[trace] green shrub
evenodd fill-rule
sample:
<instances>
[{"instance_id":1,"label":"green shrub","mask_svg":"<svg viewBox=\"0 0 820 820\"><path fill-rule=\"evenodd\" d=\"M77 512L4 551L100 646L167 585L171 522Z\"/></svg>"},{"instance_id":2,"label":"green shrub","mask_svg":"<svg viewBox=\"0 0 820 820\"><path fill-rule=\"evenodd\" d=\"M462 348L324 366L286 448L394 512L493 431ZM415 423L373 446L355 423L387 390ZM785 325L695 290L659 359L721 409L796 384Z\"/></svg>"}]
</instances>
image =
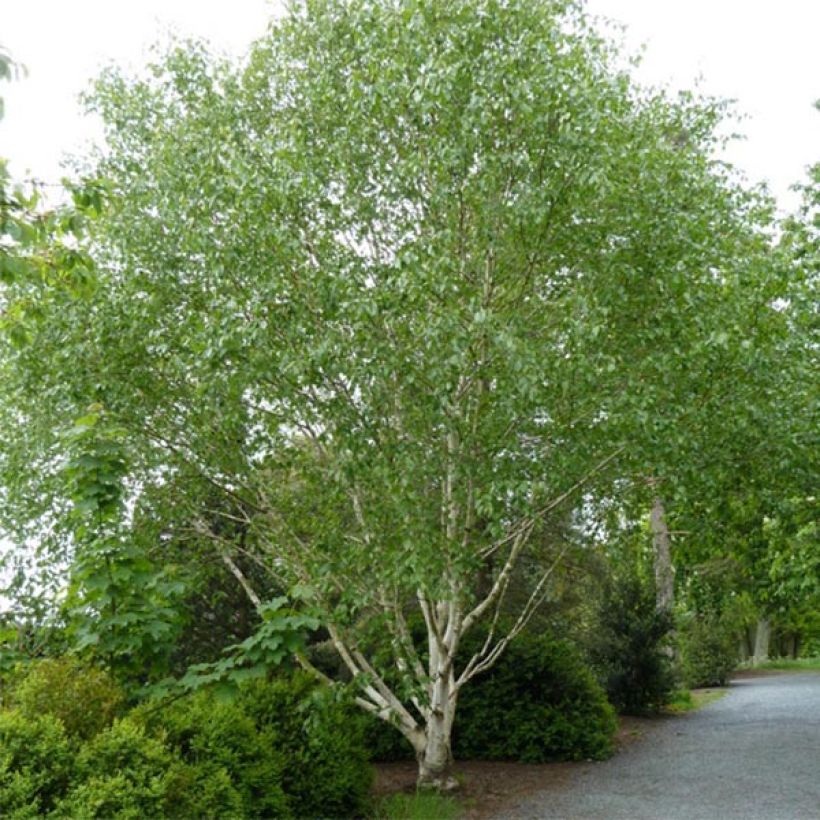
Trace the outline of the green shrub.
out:
<instances>
[{"instance_id":1,"label":"green shrub","mask_svg":"<svg viewBox=\"0 0 820 820\"><path fill-rule=\"evenodd\" d=\"M692 688L708 686L724 686L737 664L738 655L736 638L732 630L716 617L699 616L694 618L683 624L679 634L680 661L682 677L686 685Z\"/></svg>"},{"instance_id":2,"label":"green shrub","mask_svg":"<svg viewBox=\"0 0 820 820\"><path fill-rule=\"evenodd\" d=\"M66 799L60 803L56 813L57 817L75 820L85 820L109 818L120 820L141 820L141 818L163 818L163 806L162 783L160 779L147 783L137 783L123 772L113 774L90 777L77 783L72 789Z\"/></svg>"},{"instance_id":3,"label":"green shrub","mask_svg":"<svg viewBox=\"0 0 820 820\"><path fill-rule=\"evenodd\" d=\"M160 741L145 734L143 728L131 720L123 719L117 721L88 742L80 749L75 766L75 780L66 798L58 807L58 814L63 817L80 818L117 818L121 820L160 817L165 813L166 777L175 760L170 752Z\"/></svg>"},{"instance_id":4,"label":"green shrub","mask_svg":"<svg viewBox=\"0 0 820 820\"><path fill-rule=\"evenodd\" d=\"M62 725L59 720L50 715L28 716L16 711L0 711L0 816L7 818L39 817L48 813L62 794L68 784L70 761L69 745Z\"/></svg>"},{"instance_id":5,"label":"green shrub","mask_svg":"<svg viewBox=\"0 0 820 820\"><path fill-rule=\"evenodd\" d=\"M812 636L802 642L800 649L800 658L815 658L820 657L820 637Z\"/></svg>"},{"instance_id":6,"label":"green shrub","mask_svg":"<svg viewBox=\"0 0 820 820\"><path fill-rule=\"evenodd\" d=\"M502 658L490 670L467 685L461 694L454 729L454 755L462 759L512 759L524 762L539 762L553 760L604 759L612 753L614 733L617 727L614 712L590 671L570 644L544 634L521 636L510 644ZM479 634L471 637L463 648L463 658L479 646L483 637Z\"/></svg>"},{"instance_id":7,"label":"green shrub","mask_svg":"<svg viewBox=\"0 0 820 820\"><path fill-rule=\"evenodd\" d=\"M208 770L226 781L238 797L242 817L345 817L362 815L367 810L372 774L363 740L357 709L302 673L256 682L242 688L235 702L221 703L205 691L160 708L148 703L132 712L155 737L164 739L188 768L175 771L173 779L183 796L177 801L190 800L192 779L205 782ZM231 804L228 791L224 787L218 796L225 806L209 815L193 804L177 816L236 816L237 804ZM199 804L207 809L218 799L203 800Z\"/></svg>"},{"instance_id":8,"label":"green shrub","mask_svg":"<svg viewBox=\"0 0 820 820\"><path fill-rule=\"evenodd\" d=\"M84 723L54 689L56 680L68 680L71 692L83 691L77 681L93 682L92 693L111 693L105 678L92 674L84 677L73 663L43 664L18 687L27 711L42 703L43 715L20 711L0 711L0 816L6 817L113 818L132 820L139 818L210 818L224 820L247 818L332 817L362 816L367 811L371 773L355 708L300 673L247 687L233 703L221 703L205 691L159 708L157 703L144 704L95 734L89 726L100 727L108 704L119 703L119 698L101 697L93 701L93 721ZM55 713L62 709L74 723L73 744Z\"/></svg>"},{"instance_id":9,"label":"green shrub","mask_svg":"<svg viewBox=\"0 0 820 820\"><path fill-rule=\"evenodd\" d=\"M15 689L12 700L22 713L30 717L49 714L61 719L68 736L81 739L91 738L110 724L121 708L124 700L123 692L110 676L101 669L83 665L74 658L63 658L42 660L32 665Z\"/></svg>"},{"instance_id":10,"label":"green shrub","mask_svg":"<svg viewBox=\"0 0 820 820\"><path fill-rule=\"evenodd\" d=\"M117 688L95 670L83 670L71 661L41 663L16 688L21 710L0 712L0 817L111 818L130 820L138 818L265 818L362 816L367 810L372 776L355 707L301 673L246 687L234 702L222 703L205 691L159 708L157 703L144 704L103 729L121 700ZM62 679L69 693L91 692L91 719L82 722L80 708L56 688ZM73 725L74 741L68 736L61 721L64 713ZM43 714L32 714L38 704Z\"/></svg>"},{"instance_id":11,"label":"green shrub","mask_svg":"<svg viewBox=\"0 0 820 820\"><path fill-rule=\"evenodd\" d=\"M235 797L231 796L226 788L221 788L219 800L223 807L217 816L227 816L239 813L254 817L288 817L292 813L282 785L285 760L275 731L267 727L261 731L239 703L220 703L205 691L152 712L146 723L159 732L189 767L176 773L178 782L183 787L190 780L196 781L186 794L197 794L203 785L207 788L210 776L217 779L209 786L214 788L225 779ZM187 813L194 816L203 816L192 806ZM209 803L202 799L203 809L208 809Z\"/></svg>"},{"instance_id":12,"label":"green shrub","mask_svg":"<svg viewBox=\"0 0 820 820\"><path fill-rule=\"evenodd\" d=\"M297 817L349 817L362 815L367 809L372 773L356 708L346 701L337 699L335 693L318 684L308 675L298 672L286 677L279 677L269 681L256 681L243 690L241 703L246 713L252 717L261 732L272 732L277 746L286 761L282 783Z\"/></svg>"},{"instance_id":13,"label":"green shrub","mask_svg":"<svg viewBox=\"0 0 820 820\"><path fill-rule=\"evenodd\" d=\"M588 640L588 647L590 659L610 701L621 714L642 714L660 709L670 697L675 685L674 675L667 647L673 624L670 616L657 612L654 587L633 575L611 581L605 586L593 630Z\"/></svg>"},{"instance_id":14,"label":"green shrub","mask_svg":"<svg viewBox=\"0 0 820 820\"><path fill-rule=\"evenodd\" d=\"M163 797L166 817L181 820L232 820L247 817L271 817L284 818L288 816L287 812L266 814L247 812L242 796L235 787L230 776L224 768L206 762L198 765L189 765L178 761L167 773L164 784Z\"/></svg>"},{"instance_id":15,"label":"green shrub","mask_svg":"<svg viewBox=\"0 0 820 820\"><path fill-rule=\"evenodd\" d=\"M552 760L601 759L612 753L613 736L617 726L614 713L601 688L571 645L547 635L523 634L516 638L492 668L468 683L460 695L453 733L454 757L461 759L503 759L533 762ZM377 719L364 716L368 745L375 760L409 759L414 755L411 746L396 729ZM459 654L462 666L486 637L479 631L465 641Z\"/></svg>"},{"instance_id":16,"label":"green shrub","mask_svg":"<svg viewBox=\"0 0 820 820\"><path fill-rule=\"evenodd\" d=\"M57 806L56 816L68 818L116 818L120 820L137 820L141 818L212 818L221 820L267 815L246 813L242 799L224 768L210 760L193 766L183 761L163 742L163 738L149 736L137 719L127 718L118 721L81 747L74 767L73 780L66 796Z\"/></svg>"}]
</instances>

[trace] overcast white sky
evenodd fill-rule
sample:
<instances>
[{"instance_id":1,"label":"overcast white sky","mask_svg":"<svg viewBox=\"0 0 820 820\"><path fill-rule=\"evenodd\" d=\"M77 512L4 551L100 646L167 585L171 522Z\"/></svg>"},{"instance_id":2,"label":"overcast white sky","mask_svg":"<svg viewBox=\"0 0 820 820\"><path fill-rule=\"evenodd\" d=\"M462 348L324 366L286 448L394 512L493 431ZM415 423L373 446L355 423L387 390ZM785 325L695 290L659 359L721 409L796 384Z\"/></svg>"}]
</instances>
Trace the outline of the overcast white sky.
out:
<instances>
[{"instance_id":1,"label":"overcast white sky","mask_svg":"<svg viewBox=\"0 0 820 820\"><path fill-rule=\"evenodd\" d=\"M702 91L736 99L739 109L750 117L743 125L747 140L733 148L728 158L742 168L753 181L767 181L785 209L797 201L787 189L803 177L806 166L820 160L820 114L813 109L813 102L820 97L820 0L588 0L589 10L628 25L627 41L633 49L646 44L646 57L640 74L649 83L691 88L700 75ZM276 0L75 0L0 0L0 44L29 69L26 80L4 87L6 118L0 125L0 155L11 158L13 172L18 176L29 171L43 180L58 180L60 157L94 135L93 124L82 119L75 98L101 66L110 61L142 64L147 46L169 27L182 33L204 36L222 49L241 54L252 39L263 33L267 19L281 4Z\"/></svg>"}]
</instances>

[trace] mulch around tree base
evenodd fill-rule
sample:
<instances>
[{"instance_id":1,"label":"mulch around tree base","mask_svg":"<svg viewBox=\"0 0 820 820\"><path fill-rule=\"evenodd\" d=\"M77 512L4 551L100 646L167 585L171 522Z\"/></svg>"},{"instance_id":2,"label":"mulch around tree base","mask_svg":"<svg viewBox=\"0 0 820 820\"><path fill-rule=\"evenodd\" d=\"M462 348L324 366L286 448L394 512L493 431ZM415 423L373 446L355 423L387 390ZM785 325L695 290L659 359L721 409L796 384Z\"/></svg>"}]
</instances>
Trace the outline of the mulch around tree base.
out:
<instances>
[{"instance_id":1,"label":"mulch around tree base","mask_svg":"<svg viewBox=\"0 0 820 820\"><path fill-rule=\"evenodd\" d=\"M455 764L455 775L461 786L454 794L465 808L465 820L485 820L495 815L502 809L538 791L563 785L569 778L576 764L568 762L539 764L526 764L514 762L465 761ZM414 761L376 763L375 797L380 798L399 792L414 793L417 769ZM618 749L635 741L662 718L620 717L616 742Z\"/></svg>"}]
</instances>

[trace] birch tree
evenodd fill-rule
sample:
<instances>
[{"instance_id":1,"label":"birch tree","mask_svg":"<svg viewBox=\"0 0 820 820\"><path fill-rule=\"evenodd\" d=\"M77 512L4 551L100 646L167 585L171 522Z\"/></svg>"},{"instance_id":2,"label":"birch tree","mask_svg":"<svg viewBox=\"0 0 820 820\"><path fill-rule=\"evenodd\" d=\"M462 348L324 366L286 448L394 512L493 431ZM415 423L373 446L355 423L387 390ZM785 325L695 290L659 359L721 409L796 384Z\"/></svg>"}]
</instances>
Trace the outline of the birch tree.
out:
<instances>
[{"instance_id":1,"label":"birch tree","mask_svg":"<svg viewBox=\"0 0 820 820\"><path fill-rule=\"evenodd\" d=\"M673 429L677 418L663 392L686 372L680 360L716 332L703 305L722 298L722 283L736 275L736 250L749 234L745 200L713 158L721 106L687 96L673 100L633 84L627 63L572 2L479 1L435 3L324 0L293 5L239 67L222 63L197 44L176 45L142 78L108 71L88 101L106 123L106 144L88 168L107 182L109 206L93 228L98 287L90 301L62 300L11 363L21 396L47 395L47 407L28 399L31 412L66 422L96 401L128 432L134 501L144 521L159 497L213 542L236 575L235 544L195 517L206 487L226 500L215 513L243 526L245 550L320 619L354 684L360 707L397 726L417 751L420 784L451 786L450 735L461 689L495 662L544 601L560 550L527 572L524 601L508 620L507 592L524 559L554 515L566 517L583 495L608 484L646 440L647 418ZM47 479L54 460L43 457L37 474L11 478L21 497ZM482 621L488 636L474 656L457 661L460 643ZM408 623L417 615L426 635L419 645ZM246 577L240 580L255 605L263 604Z\"/></svg>"}]
</instances>

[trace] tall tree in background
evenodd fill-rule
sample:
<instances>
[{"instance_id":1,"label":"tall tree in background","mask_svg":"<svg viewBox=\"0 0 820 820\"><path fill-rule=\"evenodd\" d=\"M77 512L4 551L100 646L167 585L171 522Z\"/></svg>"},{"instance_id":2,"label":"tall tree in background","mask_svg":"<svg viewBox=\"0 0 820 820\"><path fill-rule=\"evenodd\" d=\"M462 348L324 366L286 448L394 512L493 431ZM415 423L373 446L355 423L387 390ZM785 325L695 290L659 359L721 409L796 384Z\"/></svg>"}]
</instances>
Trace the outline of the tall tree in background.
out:
<instances>
[{"instance_id":1,"label":"tall tree in background","mask_svg":"<svg viewBox=\"0 0 820 820\"><path fill-rule=\"evenodd\" d=\"M518 569L555 514L566 517L581 493L613 492L613 480L626 474L671 474L658 456L695 435L687 421L706 370L696 362L728 343L724 326L732 295L764 271L753 262L767 242L755 225L766 217L713 160L722 106L685 96L675 100L634 86L615 48L593 31L576 5L565 2L331 2L295 4L239 69L215 60L196 44L175 48L143 80L108 72L89 101L106 123L107 146L89 169L106 181L111 203L94 227L92 247L99 267L95 292L84 302L54 290L27 344L7 352L2 365L16 401L3 407L4 524L21 532L54 520L62 442L51 432L97 401L124 433L134 520L187 520L228 559L241 547L319 618L352 678L362 707L397 726L417 750L420 783L449 784L450 736L460 689L494 662L542 603L559 553ZM488 638L473 656L456 665L460 642L482 621ZM515 573L527 591L512 621L500 618ZM243 544L220 536L213 515L242 526ZM414 612L425 625L425 641L419 646L407 621Z\"/></svg>"}]
</instances>

